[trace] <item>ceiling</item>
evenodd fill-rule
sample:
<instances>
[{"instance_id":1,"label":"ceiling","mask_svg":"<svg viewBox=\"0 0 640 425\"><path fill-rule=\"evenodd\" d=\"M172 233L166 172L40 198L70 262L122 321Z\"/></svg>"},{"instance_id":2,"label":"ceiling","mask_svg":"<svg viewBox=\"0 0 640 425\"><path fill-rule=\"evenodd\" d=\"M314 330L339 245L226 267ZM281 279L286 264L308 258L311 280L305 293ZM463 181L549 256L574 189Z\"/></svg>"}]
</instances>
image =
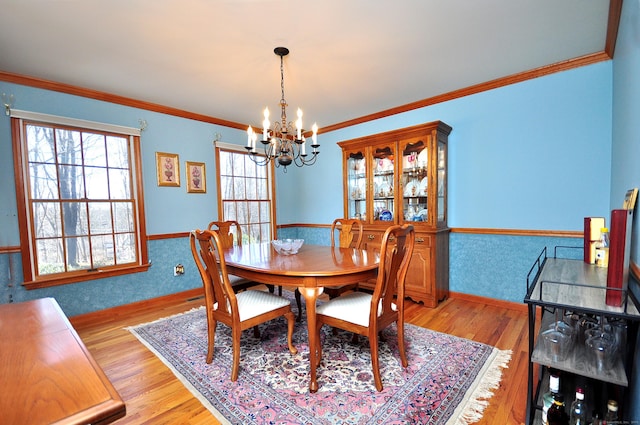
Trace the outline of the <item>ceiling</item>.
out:
<instances>
[{"instance_id":1,"label":"ceiling","mask_svg":"<svg viewBox=\"0 0 640 425\"><path fill-rule=\"evenodd\" d=\"M0 0L0 71L61 83L238 123L260 125L265 105L277 116L280 97L280 58L272 52L277 45L289 48L290 54L284 58L284 80L289 120L294 120L297 107L303 108L305 129L315 122L322 128L509 76L605 51L610 1L598 0L370 0L53 0ZM20 98L16 98L14 107L20 109Z\"/></svg>"}]
</instances>

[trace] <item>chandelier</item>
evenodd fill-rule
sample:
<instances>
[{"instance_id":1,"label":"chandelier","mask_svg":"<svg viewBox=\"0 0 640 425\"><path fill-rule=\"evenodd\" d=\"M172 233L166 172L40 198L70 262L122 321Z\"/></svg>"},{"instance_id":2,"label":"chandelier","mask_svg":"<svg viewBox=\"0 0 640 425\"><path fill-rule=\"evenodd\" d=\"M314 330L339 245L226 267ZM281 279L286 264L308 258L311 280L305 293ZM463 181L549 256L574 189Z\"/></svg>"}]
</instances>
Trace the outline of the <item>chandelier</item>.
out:
<instances>
[{"instance_id":1,"label":"chandelier","mask_svg":"<svg viewBox=\"0 0 640 425\"><path fill-rule=\"evenodd\" d=\"M318 128L315 122L312 128L311 152L307 154L307 143L305 137L305 131L302 127L302 110L298 108L296 124L287 121L286 109L287 105L284 94L284 78L283 57L289 54L289 50L284 47L276 47L273 52L280 57L281 85L281 98L280 102L281 114L280 121L275 121L272 126L269 120L269 109L265 108L261 143L264 156L258 154L256 146L257 135L251 126L247 129L248 138L246 148L251 159L258 165L266 165L273 160L276 167L284 166L284 173L292 163L299 167L315 164L318 153L317 132Z\"/></svg>"}]
</instances>

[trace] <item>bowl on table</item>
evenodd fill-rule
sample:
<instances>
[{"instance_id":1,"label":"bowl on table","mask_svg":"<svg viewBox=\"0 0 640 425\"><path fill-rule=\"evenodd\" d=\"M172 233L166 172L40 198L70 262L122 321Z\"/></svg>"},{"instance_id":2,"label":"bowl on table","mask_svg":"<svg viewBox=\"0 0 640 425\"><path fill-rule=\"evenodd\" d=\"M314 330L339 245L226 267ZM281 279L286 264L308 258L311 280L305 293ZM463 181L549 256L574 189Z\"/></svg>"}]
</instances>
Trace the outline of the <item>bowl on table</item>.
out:
<instances>
[{"instance_id":1,"label":"bowl on table","mask_svg":"<svg viewBox=\"0 0 640 425\"><path fill-rule=\"evenodd\" d=\"M274 248L278 254L286 255L290 255L297 254L300 248L304 244L304 239L276 239L271 242Z\"/></svg>"}]
</instances>

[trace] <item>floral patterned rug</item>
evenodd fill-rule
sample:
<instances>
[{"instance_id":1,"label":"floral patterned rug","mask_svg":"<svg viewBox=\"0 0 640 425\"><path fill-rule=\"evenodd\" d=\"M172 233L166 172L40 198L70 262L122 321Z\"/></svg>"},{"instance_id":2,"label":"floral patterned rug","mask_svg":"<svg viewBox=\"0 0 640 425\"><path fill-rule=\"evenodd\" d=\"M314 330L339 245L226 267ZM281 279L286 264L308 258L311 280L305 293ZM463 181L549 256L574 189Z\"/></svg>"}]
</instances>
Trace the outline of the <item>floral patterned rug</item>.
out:
<instances>
[{"instance_id":1,"label":"floral patterned rug","mask_svg":"<svg viewBox=\"0 0 640 425\"><path fill-rule=\"evenodd\" d=\"M336 336L325 325L321 338L323 342L323 363L318 369L319 391L312 395L308 390L308 348L306 322L296 323L294 342L299 354L291 356L286 343L286 319L280 318L260 326L261 338L256 339L252 330L245 331L242 336L239 378L235 383L230 381L232 357L230 328L218 323L213 363L205 363L207 344L205 310L201 308L128 329L144 344L160 358L218 420L226 424L466 424L478 421L493 392L499 385L503 368L507 367L512 352L411 325L405 323L408 369L402 369L397 351L396 327L392 325L384 331L379 354L384 391L378 393L373 384L368 339L361 336L355 344L350 333L339 331Z\"/></svg>"}]
</instances>

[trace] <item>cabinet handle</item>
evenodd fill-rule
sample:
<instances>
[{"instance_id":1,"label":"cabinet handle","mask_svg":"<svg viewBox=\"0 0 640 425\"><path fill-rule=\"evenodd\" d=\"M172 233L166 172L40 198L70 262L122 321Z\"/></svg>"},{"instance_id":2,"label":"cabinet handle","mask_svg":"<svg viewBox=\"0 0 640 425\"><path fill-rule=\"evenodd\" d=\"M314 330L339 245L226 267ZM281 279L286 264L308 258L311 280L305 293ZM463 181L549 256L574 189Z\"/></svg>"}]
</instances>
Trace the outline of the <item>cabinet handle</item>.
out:
<instances>
[{"instance_id":1,"label":"cabinet handle","mask_svg":"<svg viewBox=\"0 0 640 425\"><path fill-rule=\"evenodd\" d=\"M389 242L393 242L397 239L393 236L390 236L388 239Z\"/></svg>"},{"instance_id":2,"label":"cabinet handle","mask_svg":"<svg viewBox=\"0 0 640 425\"><path fill-rule=\"evenodd\" d=\"M415 242L418 243L422 243L424 242L424 238L420 237L416 238L415 237Z\"/></svg>"},{"instance_id":3,"label":"cabinet handle","mask_svg":"<svg viewBox=\"0 0 640 425\"><path fill-rule=\"evenodd\" d=\"M368 237L369 240L371 240L375 239L375 235L371 234L369 234Z\"/></svg>"}]
</instances>

